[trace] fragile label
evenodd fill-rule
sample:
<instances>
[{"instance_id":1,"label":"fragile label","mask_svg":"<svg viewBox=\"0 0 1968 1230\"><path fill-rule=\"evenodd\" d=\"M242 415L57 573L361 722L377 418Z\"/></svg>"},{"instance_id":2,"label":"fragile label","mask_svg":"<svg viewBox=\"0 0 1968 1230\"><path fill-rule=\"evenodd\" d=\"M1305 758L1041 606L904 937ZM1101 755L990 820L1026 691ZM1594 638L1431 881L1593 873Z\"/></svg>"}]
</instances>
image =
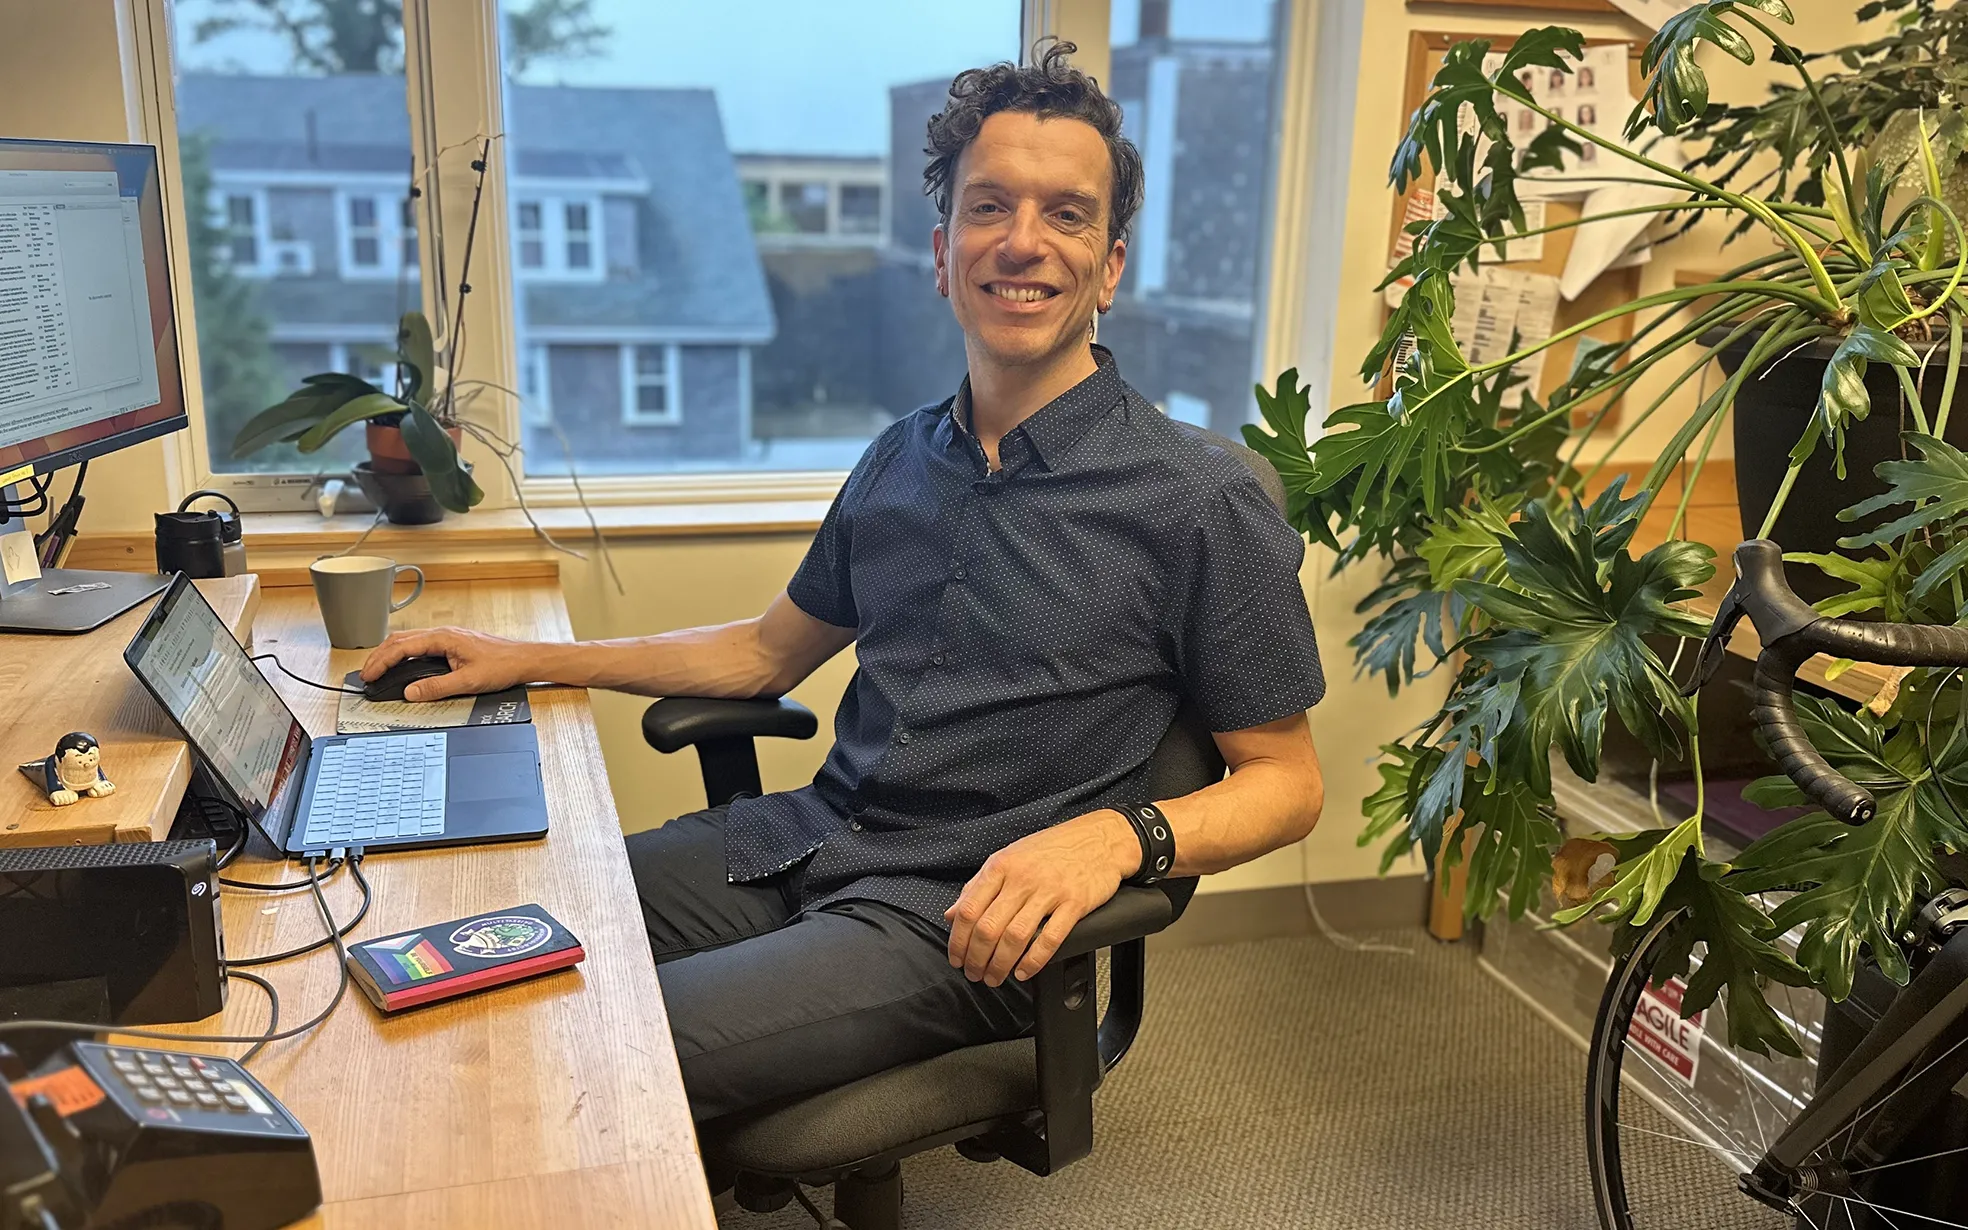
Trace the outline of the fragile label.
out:
<instances>
[{"instance_id":1,"label":"fragile label","mask_svg":"<svg viewBox=\"0 0 1968 1230\"><path fill-rule=\"evenodd\" d=\"M1705 1010L1683 1020L1681 1009L1686 990L1685 980L1673 977L1660 987L1649 986L1643 989L1629 1025L1628 1039L1656 1059L1688 1087L1694 1087L1703 1037Z\"/></svg>"}]
</instances>

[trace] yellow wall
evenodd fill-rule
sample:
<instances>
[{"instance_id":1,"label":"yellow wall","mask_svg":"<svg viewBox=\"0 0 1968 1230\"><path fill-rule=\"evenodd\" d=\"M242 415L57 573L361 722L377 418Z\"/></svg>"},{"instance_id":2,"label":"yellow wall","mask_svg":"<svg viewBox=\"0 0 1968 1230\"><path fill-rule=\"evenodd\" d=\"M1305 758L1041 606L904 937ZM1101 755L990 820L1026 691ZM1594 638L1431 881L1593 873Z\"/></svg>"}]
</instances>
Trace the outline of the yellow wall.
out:
<instances>
[{"instance_id":1,"label":"yellow wall","mask_svg":"<svg viewBox=\"0 0 1968 1230\"><path fill-rule=\"evenodd\" d=\"M1360 625L1351 608L1373 581L1366 569L1336 581L1324 577L1325 553L1314 550L1304 577L1330 668L1330 694L1311 719L1329 780L1326 820L1306 843L1212 879L1206 889L1248 888L1296 882L1303 862L1315 882L1371 876L1377 855L1357 848L1358 801L1376 781L1371 765L1377 744L1400 735L1433 709L1440 680L1391 702L1379 681L1353 679L1346 641ZM1519 10L1422 8L1418 15L1396 0L1365 0L1365 26L1352 148L1351 195L1344 231L1333 404L1347 404L1358 392L1348 372L1376 336L1381 316L1374 287L1384 268L1388 206L1385 166L1403 124L1401 65L1409 30L1423 27L1510 34L1536 22L1538 15ZM562 574L577 636L615 637L734 619L756 612L785 583L806 547L798 535L622 541L614 553L628 592L618 597L594 562L565 561ZM130 139L112 0L0 0L0 83L0 133L110 140ZM639 829L702 803L693 757L658 757L639 740L640 699L596 694L604 751L624 825ZM92 470L87 531L147 530L150 512L168 506L171 469L164 447L156 441L99 462ZM843 655L793 693L822 717L823 737L804 744L774 743L762 749L767 788L791 786L809 778L824 755L835 703L851 672L851 655ZM1846 0L1795 0L1806 47L1844 41L1853 29ZM1720 259L1712 237L1697 234L1645 271L1645 290L1671 285L1675 263L1709 267ZM1617 17L1576 20L1589 35L1632 37L1636 29ZM1747 75L1726 60L1716 75L1717 97L1733 97L1737 79Z\"/></svg>"}]
</instances>

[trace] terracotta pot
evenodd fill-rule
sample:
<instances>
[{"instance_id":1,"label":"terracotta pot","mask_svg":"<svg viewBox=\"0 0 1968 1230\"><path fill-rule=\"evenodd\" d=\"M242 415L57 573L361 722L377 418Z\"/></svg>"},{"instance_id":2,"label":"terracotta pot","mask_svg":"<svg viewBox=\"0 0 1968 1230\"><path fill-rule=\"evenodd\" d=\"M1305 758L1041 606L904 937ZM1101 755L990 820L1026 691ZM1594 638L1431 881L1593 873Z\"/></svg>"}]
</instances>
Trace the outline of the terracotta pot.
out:
<instances>
[{"instance_id":1,"label":"terracotta pot","mask_svg":"<svg viewBox=\"0 0 1968 1230\"><path fill-rule=\"evenodd\" d=\"M378 473L405 475L422 473L404 441L400 427L368 421L365 425L365 435L373 469ZM445 429L455 447L462 444L462 428L453 426Z\"/></svg>"}]
</instances>

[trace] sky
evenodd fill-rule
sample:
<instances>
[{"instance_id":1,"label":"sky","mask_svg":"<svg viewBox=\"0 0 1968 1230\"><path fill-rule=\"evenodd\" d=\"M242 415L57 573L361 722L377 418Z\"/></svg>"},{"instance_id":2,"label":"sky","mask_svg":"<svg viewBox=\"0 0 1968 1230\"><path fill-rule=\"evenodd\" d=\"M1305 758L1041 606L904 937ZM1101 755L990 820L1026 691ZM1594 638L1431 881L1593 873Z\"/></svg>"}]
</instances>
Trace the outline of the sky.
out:
<instances>
[{"instance_id":1,"label":"sky","mask_svg":"<svg viewBox=\"0 0 1968 1230\"><path fill-rule=\"evenodd\" d=\"M593 59L544 64L527 75L530 82L711 88L717 93L729 148L743 152L884 155L889 145L887 88L893 84L950 77L965 68L1018 55L1019 0L706 0L595 0L594 15L612 31L605 54ZM271 35L240 31L199 45L190 34L198 20L212 11L212 0L182 0L176 5L179 64L185 69L276 73L289 70L285 44ZM1176 37L1263 41L1268 35L1272 0L1173 0L1170 32ZM1118 46L1133 41L1138 0L1116 0L1112 38Z\"/></svg>"}]
</instances>

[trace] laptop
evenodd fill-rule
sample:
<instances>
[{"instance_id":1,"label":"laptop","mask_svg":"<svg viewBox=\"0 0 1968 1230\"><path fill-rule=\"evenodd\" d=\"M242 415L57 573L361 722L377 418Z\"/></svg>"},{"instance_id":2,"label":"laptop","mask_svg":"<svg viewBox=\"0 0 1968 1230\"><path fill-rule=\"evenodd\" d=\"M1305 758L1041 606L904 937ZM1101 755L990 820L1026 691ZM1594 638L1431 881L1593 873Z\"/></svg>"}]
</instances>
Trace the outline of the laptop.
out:
<instances>
[{"instance_id":1,"label":"laptop","mask_svg":"<svg viewBox=\"0 0 1968 1230\"><path fill-rule=\"evenodd\" d=\"M228 800L258 821L285 855L300 857L358 848L367 852L541 838L548 830L535 727L528 723L311 737L193 584L181 574L171 583L125 651L125 661L182 732Z\"/></svg>"}]
</instances>

